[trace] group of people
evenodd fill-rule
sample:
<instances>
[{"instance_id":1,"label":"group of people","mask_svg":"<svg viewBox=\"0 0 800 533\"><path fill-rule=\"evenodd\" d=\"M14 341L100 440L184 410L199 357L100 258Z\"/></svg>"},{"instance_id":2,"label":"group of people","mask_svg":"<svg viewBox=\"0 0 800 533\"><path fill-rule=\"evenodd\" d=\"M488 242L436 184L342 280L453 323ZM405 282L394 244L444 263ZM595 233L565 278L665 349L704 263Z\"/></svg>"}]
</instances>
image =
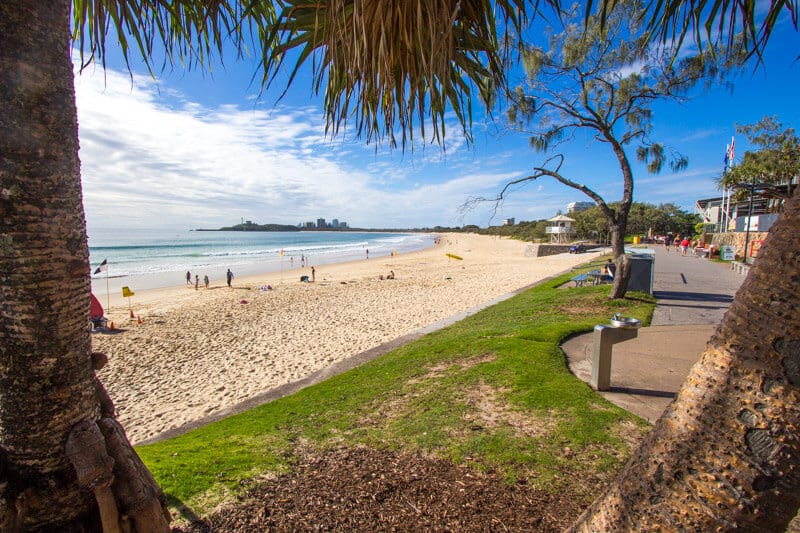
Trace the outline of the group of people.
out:
<instances>
[{"instance_id":1,"label":"group of people","mask_svg":"<svg viewBox=\"0 0 800 533\"><path fill-rule=\"evenodd\" d=\"M713 251L713 246L708 245L701 239L694 240L688 235L682 236L678 235L671 239L671 235L664 236L664 242L665 250L669 252L671 246L674 246L675 250L680 252L682 256L686 256L688 251L691 250L696 255Z\"/></svg>"},{"instance_id":2,"label":"group of people","mask_svg":"<svg viewBox=\"0 0 800 533\"><path fill-rule=\"evenodd\" d=\"M232 287L232 281L234 277L232 271L228 268L226 275L227 283L228 287ZM192 285L192 275L190 271L186 271L186 281L187 285ZM200 281L199 275L196 274L194 277L194 284L195 290L198 290ZM207 290L209 288L210 280L208 275L204 275L203 280L204 285Z\"/></svg>"}]
</instances>

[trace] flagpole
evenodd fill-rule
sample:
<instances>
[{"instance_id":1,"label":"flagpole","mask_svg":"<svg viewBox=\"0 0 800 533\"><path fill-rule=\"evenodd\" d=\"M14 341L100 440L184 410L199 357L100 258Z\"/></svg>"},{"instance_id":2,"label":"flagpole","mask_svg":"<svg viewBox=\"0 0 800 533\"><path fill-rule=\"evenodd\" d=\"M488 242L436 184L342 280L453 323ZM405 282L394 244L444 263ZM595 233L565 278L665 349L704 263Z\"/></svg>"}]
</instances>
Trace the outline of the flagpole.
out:
<instances>
[{"instance_id":1,"label":"flagpole","mask_svg":"<svg viewBox=\"0 0 800 533\"><path fill-rule=\"evenodd\" d=\"M109 272L107 268L106 267L106 271L107 299L107 308L110 313L110 300L109 279Z\"/></svg>"}]
</instances>

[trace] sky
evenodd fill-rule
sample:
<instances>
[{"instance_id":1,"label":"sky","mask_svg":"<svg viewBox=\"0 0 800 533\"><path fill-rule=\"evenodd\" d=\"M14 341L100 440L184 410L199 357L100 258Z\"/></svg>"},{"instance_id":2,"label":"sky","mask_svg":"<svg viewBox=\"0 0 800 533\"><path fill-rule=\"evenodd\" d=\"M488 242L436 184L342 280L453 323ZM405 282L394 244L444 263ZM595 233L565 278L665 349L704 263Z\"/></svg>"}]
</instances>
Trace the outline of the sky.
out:
<instances>
[{"instance_id":1,"label":"sky","mask_svg":"<svg viewBox=\"0 0 800 533\"><path fill-rule=\"evenodd\" d=\"M454 118L450 116L444 147L428 143L417 144L412 152L369 144L347 132L332 139L325 136L322 98L314 95L306 76L293 85L281 100L275 90L259 95L259 86L250 82L256 70L255 61L227 59L225 65L214 64L211 72L175 68L151 77L142 63L132 60L130 73L118 55L110 49L106 69L92 65L75 75L84 201L88 228L170 228L174 229L217 228L243 222L290 224L337 219L359 228L413 228L499 225L503 219L538 220L566 211L567 203L591 199L547 177L514 189L500 206L488 201L464 210L465 203L472 197L494 198L507 182L524 177L550 156L529 149L528 135L508 129L502 108L488 118L475 108L474 143L466 143ZM672 202L691 212L696 200L721 195L715 183L722 171L726 145L735 137L736 160L749 148L746 137L735 135L735 124L754 123L764 116L775 114L785 127L800 126L800 108L797 97L800 86L800 34L783 24L771 37L763 66L751 64L733 74L731 87L696 88L686 102L662 102L654 106L652 137L687 156L690 166L681 173L648 174L642 164L634 163L635 201L657 204ZM607 202L619 200L623 192L619 168L609 149L586 135L579 135L557 149L565 158L563 174L597 191ZM635 147L628 154L635 161Z\"/></svg>"}]
</instances>

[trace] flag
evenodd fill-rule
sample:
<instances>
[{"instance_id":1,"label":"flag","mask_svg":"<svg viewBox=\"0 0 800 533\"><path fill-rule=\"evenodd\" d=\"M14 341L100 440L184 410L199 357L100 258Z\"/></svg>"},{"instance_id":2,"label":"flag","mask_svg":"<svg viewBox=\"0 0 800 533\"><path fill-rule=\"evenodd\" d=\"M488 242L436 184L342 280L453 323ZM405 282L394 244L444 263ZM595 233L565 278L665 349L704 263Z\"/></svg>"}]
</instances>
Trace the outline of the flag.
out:
<instances>
[{"instance_id":1,"label":"flag","mask_svg":"<svg viewBox=\"0 0 800 533\"><path fill-rule=\"evenodd\" d=\"M108 268L107 259L104 259L97 269L94 272L95 275L105 271L107 271Z\"/></svg>"},{"instance_id":2,"label":"flag","mask_svg":"<svg viewBox=\"0 0 800 533\"><path fill-rule=\"evenodd\" d=\"M280 256L283 257L284 255L284 250L282 247L280 250Z\"/></svg>"},{"instance_id":3,"label":"flag","mask_svg":"<svg viewBox=\"0 0 800 533\"><path fill-rule=\"evenodd\" d=\"M128 286L123 286L122 289L122 296L125 297L129 297L134 296L134 292L130 290Z\"/></svg>"},{"instance_id":4,"label":"flag","mask_svg":"<svg viewBox=\"0 0 800 533\"><path fill-rule=\"evenodd\" d=\"M729 167L729 163L730 147L731 146L727 145L726 146L724 161L724 171L727 172Z\"/></svg>"},{"instance_id":5,"label":"flag","mask_svg":"<svg viewBox=\"0 0 800 533\"><path fill-rule=\"evenodd\" d=\"M729 163L730 168L733 168L734 164L735 150L735 141L733 135L732 137L730 146Z\"/></svg>"}]
</instances>

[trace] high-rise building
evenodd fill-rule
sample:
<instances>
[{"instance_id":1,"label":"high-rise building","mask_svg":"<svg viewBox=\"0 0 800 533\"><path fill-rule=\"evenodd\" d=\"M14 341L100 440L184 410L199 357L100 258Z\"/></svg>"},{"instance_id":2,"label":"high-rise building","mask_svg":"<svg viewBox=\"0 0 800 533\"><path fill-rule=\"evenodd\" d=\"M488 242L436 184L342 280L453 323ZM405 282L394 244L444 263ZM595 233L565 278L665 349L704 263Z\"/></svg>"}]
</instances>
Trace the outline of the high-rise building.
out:
<instances>
[{"instance_id":1,"label":"high-rise building","mask_svg":"<svg viewBox=\"0 0 800 533\"><path fill-rule=\"evenodd\" d=\"M335 229L337 229L339 226L339 220L337 219L333 219L331 223L331 227Z\"/></svg>"},{"instance_id":2,"label":"high-rise building","mask_svg":"<svg viewBox=\"0 0 800 533\"><path fill-rule=\"evenodd\" d=\"M568 214L580 212L591 208L597 205L593 202L572 202L567 205L567 212Z\"/></svg>"},{"instance_id":3,"label":"high-rise building","mask_svg":"<svg viewBox=\"0 0 800 533\"><path fill-rule=\"evenodd\" d=\"M316 225L317 229L324 229L328 226L326 226L326 222L324 218L318 218L317 221Z\"/></svg>"}]
</instances>

